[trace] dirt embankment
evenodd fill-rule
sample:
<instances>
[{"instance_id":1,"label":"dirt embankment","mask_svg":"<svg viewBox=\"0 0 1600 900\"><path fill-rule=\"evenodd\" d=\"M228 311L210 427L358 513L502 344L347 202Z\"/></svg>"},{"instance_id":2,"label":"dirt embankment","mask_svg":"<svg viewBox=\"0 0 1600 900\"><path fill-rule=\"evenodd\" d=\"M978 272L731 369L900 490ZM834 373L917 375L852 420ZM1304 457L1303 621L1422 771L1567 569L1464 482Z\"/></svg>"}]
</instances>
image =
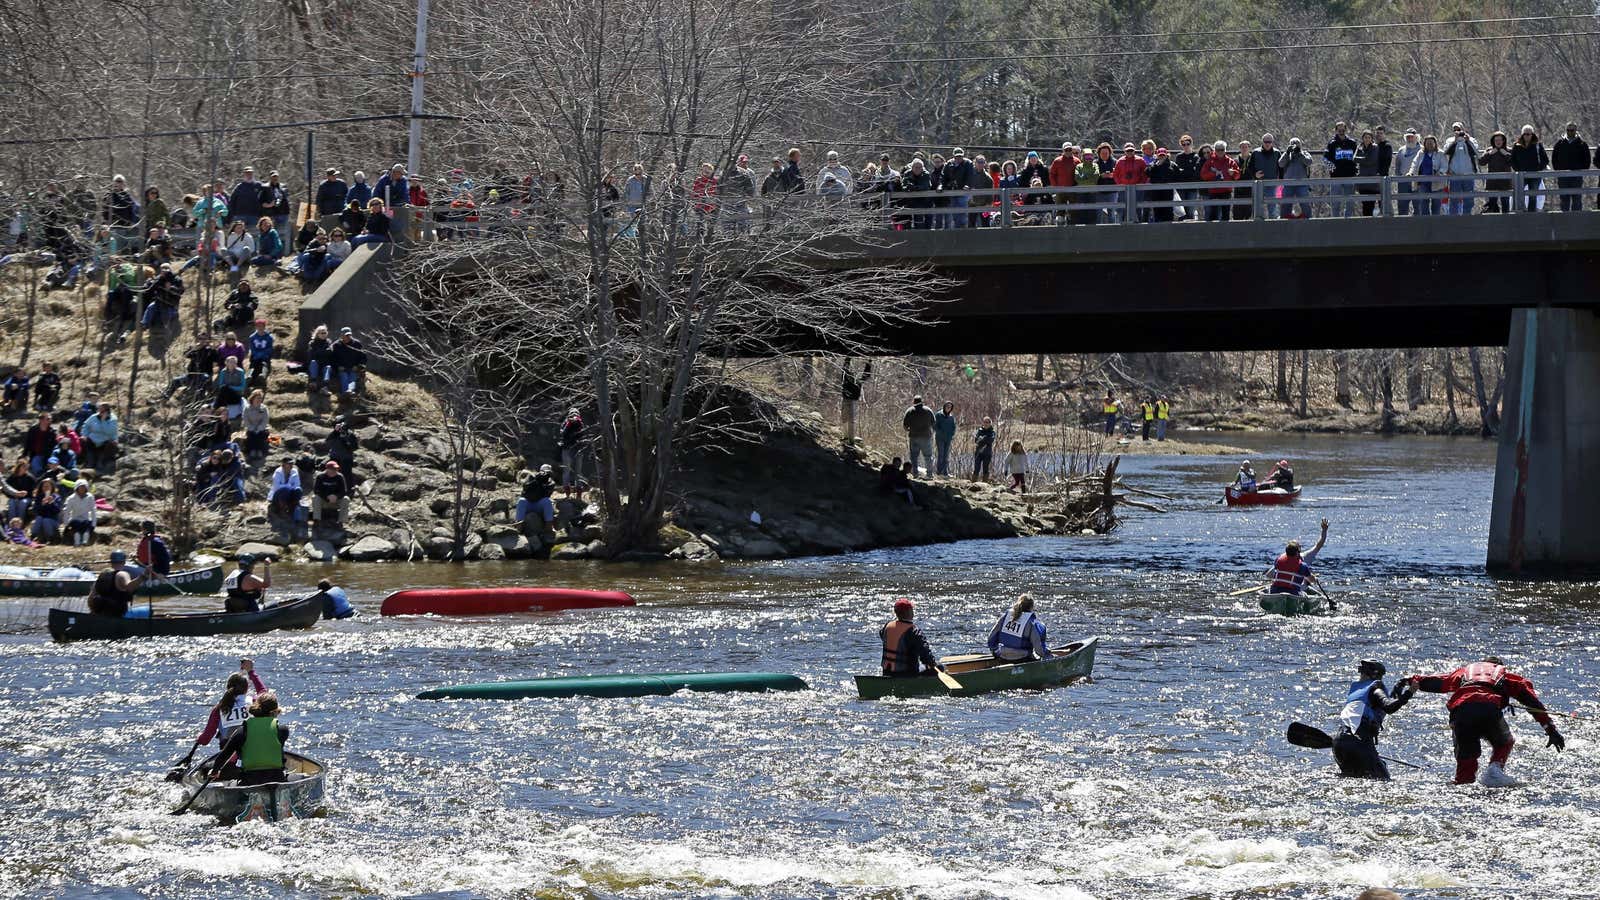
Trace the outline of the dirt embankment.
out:
<instances>
[{"instance_id":1,"label":"dirt embankment","mask_svg":"<svg viewBox=\"0 0 1600 900\"><path fill-rule=\"evenodd\" d=\"M304 376L289 375L280 358L264 390L276 444L262 467L251 467L243 504L199 508L194 517L197 547L230 555L245 551L314 560L443 559L448 553L455 500L450 447L441 437L433 399L416 384L369 376L364 397L348 403L308 393ZM955 540L1078 531L1087 501L1048 494L1010 495L996 485L956 479L917 480L914 506L878 492L878 468L888 457L849 447L819 418L768 411L772 424L761 442L688 455L683 464L677 505L657 547L629 555L633 558L770 558ZM13 266L0 281L0 377L20 362L26 342L29 373L49 361L63 377L57 418L67 417L92 390L114 404L123 423L123 455L114 470L89 474L93 492L116 507L100 514L94 546L0 547L0 563L31 565L98 562L113 547L132 548L140 521L152 518L171 530L173 479L193 477L165 448L177 421L167 385L184 370L183 352L194 342L181 334L169 341L142 342L131 411L127 408L136 342L102 342L103 285L37 294L31 336L26 321L28 269ZM546 557L557 560L611 555L594 520L562 533L552 547L531 543L511 522L521 466L556 458L553 421L528 434L529 460L507 453L485 454L474 475L481 510L467 544L469 559ZM338 414L346 416L360 440L354 467L362 482L342 528L312 532L265 514L271 470L283 457L324 459L326 439ZM260 272L252 278L264 317L280 348L292 347L301 292L292 278ZM33 417L0 420L0 443L12 460ZM181 320L186 330L196 315L202 287L198 273L189 273ZM221 275L211 288L218 308L229 286ZM585 511L556 495L567 517ZM1146 450L1109 445L1117 453Z\"/></svg>"}]
</instances>

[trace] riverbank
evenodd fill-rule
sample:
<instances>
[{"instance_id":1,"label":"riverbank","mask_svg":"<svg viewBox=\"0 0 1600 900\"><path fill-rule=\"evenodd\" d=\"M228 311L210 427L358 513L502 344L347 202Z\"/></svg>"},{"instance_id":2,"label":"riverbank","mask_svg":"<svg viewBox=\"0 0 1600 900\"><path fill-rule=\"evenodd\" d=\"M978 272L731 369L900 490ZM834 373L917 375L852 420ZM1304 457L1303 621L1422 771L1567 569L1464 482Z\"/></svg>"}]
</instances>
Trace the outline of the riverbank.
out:
<instances>
[{"instance_id":1,"label":"riverbank","mask_svg":"<svg viewBox=\"0 0 1600 900\"><path fill-rule=\"evenodd\" d=\"M918 478L913 485L914 505L878 491L878 471L890 454L843 446L842 436L818 417L765 405L758 420L771 423L759 443L738 443L692 453L682 462L677 501L654 546L618 554L605 545L599 508L556 494L562 520L578 522L546 546L520 532L510 518L519 494L518 470L558 459L555 422L537 426L523 437L527 458L491 448L473 463L478 512L464 548L466 559L678 559L691 561L791 557L971 539L1072 533L1093 527L1100 500L1084 490L1009 494L994 483ZM368 375L361 397L347 400L307 392L304 376L289 375L280 357L264 388L275 443L267 460L247 468L244 501L235 505L195 505L191 520L196 551L231 557L243 552L309 562L453 559L455 496L451 445L441 437L437 405L427 391L403 381ZM112 548L132 549L139 537L138 523L149 518L170 534L178 517L174 484L192 477L183 447L191 441L194 409L182 411L168 395L168 382L182 374L189 339L140 341L137 379L134 375L134 340L101 344L101 286L36 294L31 337L26 326L27 270L13 267L0 287L6 318L18 324L0 337L0 377L26 355L30 373L50 362L63 378L57 416L67 418L92 391L114 405L122 422L122 456L110 471L85 470L94 494L112 506L98 515L94 545L0 546L0 563L15 565L99 565ZM334 528L312 530L265 514L271 471L285 456L299 461L305 485L326 454L326 441L339 416L360 440L353 467L359 480L346 519ZM301 294L295 280L268 272L253 278L259 310L280 348L291 347ZM191 272L180 314L186 324L219 313L230 284L221 275L209 286ZM1221 452L1207 446L1170 442L1137 447L1106 442L1110 453ZM15 453L34 417L0 420L0 444Z\"/></svg>"}]
</instances>

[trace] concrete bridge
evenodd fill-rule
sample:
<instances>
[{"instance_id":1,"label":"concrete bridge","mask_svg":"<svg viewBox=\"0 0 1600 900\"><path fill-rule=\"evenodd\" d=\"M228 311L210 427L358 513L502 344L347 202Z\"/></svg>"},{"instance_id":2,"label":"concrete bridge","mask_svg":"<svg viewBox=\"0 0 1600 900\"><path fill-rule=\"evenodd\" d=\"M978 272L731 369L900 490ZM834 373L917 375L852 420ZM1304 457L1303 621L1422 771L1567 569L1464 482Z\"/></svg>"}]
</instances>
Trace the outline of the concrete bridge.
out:
<instances>
[{"instance_id":1,"label":"concrete bridge","mask_svg":"<svg viewBox=\"0 0 1600 900\"><path fill-rule=\"evenodd\" d=\"M1069 227L1048 226L889 232L855 249L859 259L926 264L954 285L928 311L926 322L877 335L889 347L918 354L1381 348L1504 345L1510 348L1487 562L1489 570L1560 575L1600 568L1600 361L1600 213L1404 217ZM300 316L302 335L317 324L352 325L359 332L384 327L383 274L391 247L362 248L307 300Z\"/></svg>"}]
</instances>

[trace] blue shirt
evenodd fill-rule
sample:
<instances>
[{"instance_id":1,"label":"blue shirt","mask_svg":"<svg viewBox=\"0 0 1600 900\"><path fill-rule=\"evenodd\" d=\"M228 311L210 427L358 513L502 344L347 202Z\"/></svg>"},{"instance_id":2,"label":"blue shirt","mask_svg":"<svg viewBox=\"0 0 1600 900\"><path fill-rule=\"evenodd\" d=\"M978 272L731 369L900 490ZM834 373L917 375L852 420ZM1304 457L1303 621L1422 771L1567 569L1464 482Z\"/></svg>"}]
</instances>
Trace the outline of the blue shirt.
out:
<instances>
[{"instance_id":1,"label":"blue shirt","mask_svg":"<svg viewBox=\"0 0 1600 900\"><path fill-rule=\"evenodd\" d=\"M247 339L247 343L251 360L271 359L274 344L274 338L270 333L260 332L252 332Z\"/></svg>"}]
</instances>

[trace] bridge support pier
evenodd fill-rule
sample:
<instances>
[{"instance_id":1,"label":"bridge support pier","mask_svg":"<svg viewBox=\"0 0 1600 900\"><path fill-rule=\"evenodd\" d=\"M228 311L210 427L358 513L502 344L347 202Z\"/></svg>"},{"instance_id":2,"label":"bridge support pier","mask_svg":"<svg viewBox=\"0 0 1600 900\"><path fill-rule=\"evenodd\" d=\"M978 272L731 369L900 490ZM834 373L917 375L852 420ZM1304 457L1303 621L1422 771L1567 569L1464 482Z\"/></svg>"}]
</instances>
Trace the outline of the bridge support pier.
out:
<instances>
[{"instance_id":1,"label":"bridge support pier","mask_svg":"<svg viewBox=\"0 0 1600 900\"><path fill-rule=\"evenodd\" d=\"M1541 307L1513 311L1488 545L1487 568L1495 573L1564 576L1600 570L1600 315L1587 309Z\"/></svg>"}]
</instances>

